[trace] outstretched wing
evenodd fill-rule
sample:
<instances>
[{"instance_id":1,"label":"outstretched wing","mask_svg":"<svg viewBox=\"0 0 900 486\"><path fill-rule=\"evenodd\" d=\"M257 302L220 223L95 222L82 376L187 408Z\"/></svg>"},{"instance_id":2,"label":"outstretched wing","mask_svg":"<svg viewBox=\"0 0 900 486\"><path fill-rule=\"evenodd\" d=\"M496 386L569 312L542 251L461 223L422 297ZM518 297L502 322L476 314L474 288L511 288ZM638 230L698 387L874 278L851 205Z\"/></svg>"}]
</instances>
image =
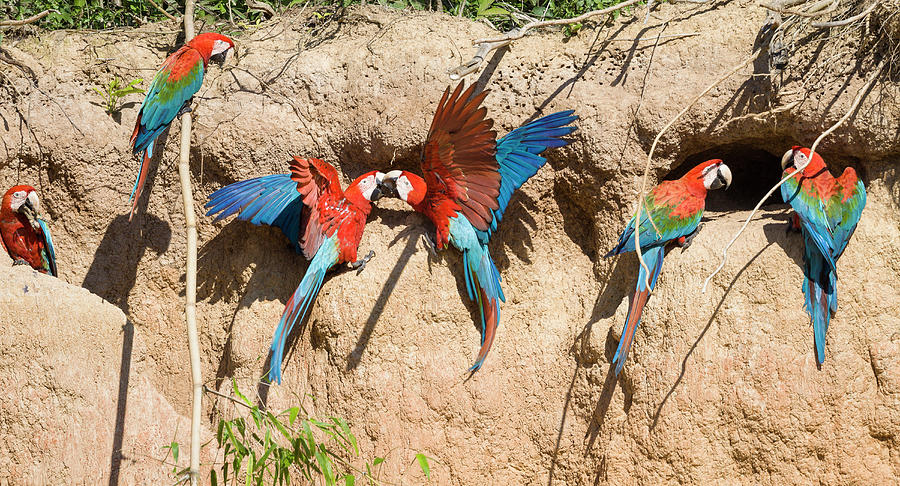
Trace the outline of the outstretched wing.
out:
<instances>
[{"instance_id":1,"label":"outstretched wing","mask_svg":"<svg viewBox=\"0 0 900 486\"><path fill-rule=\"evenodd\" d=\"M135 154L143 152L172 121L184 105L201 87L205 69L203 59L197 50L189 46L183 46L165 60L160 70L154 77L140 110L135 128L131 140Z\"/></svg>"},{"instance_id":2,"label":"outstretched wing","mask_svg":"<svg viewBox=\"0 0 900 486\"><path fill-rule=\"evenodd\" d=\"M498 204L499 208L491 211L493 217L488 230L479 232L479 239L486 243L501 220L512 194L546 163L546 159L538 155L548 148L562 147L568 144L567 140L561 138L573 132L577 127L569 125L578 119L573 110L567 110L546 116L516 129L498 140L496 157L501 175L501 184L499 189Z\"/></svg>"},{"instance_id":3,"label":"outstretched wing","mask_svg":"<svg viewBox=\"0 0 900 486\"><path fill-rule=\"evenodd\" d=\"M825 195L819 193L816 184L812 183L813 178L796 175L787 179L781 187L782 200L790 205L800 217L801 225L815 245L823 255L830 268L836 271L832 238L831 225L826 214ZM794 172L794 168L789 167L783 172L783 177ZM820 173L814 177L831 177L826 173Z\"/></svg>"},{"instance_id":4,"label":"outstretched wing","mask_svg":"<svg viewBox=\"0 0 900 486\"><path fill-rule=\"evenodd\" d=\"M637 226L640 236L639 241L642 251L657 246L666 244L670 241L690 234L696 230L702 217L704 200L690 195L681 185L679 181L664 181L650 192L642 208L640 222ZM615 247L605 257L634 250L635 218L633 216L628 225L619 238Z\"/></svg>"},{"instance_id":5,"label":"outstretched wing","mask_svg":"<svg viewBox=\"0 0 900 486\"><path fill-rule=\"evenodd\" d=\"M207 216L219 213L216 217L216 221L237 213L239 220L248 221L256 225L269 225L279 227L290 240L298 252L302 251L299 241L303 201L296 182L292 180L290 174L277 174L236 182L216 191L210 195L205 207L208 208Z\"/></svg>"},{"instance_id":6,"label":"outstretched wing","mask_svg":"<svg viewBox=\"0 0 900 486\"><path fill-rule=\"evenodd\" d=\"M322 160L313 158L305 159L295 157L291 164L291 177L297 184L297 189L303 196L303 202L308 209L308 214L304 214L305 227L300 243L307 258L312 259L325 239L331 237L346 219L353 216L344 198L337 170L331 165Z\"/></svg>"},{"instance_id":7,"label":"outstretched wing","mask_svg":"<svg viewBox=\"0 0 900 486\"><path fill-rule=\"evenodd\" d=\"M44 262L45 269L54 277L58 277L58 274L55 250L49 228L46 223L42 219L38 218L37 220L41 229L44 245L44 249L42 252L42 258Z\"/></svg>"},{"instance_id":8,"label":"outstretched wing","mask_svg":"<svg viewBox=\"0 0 900 486\"><path fill-rule=\"evenodd\" d=\"M866 202L866 193L864 185L857 175L854 169L848 167L841 176L836 179L835 192L826 204L826 211L832 232L833 238L833 257L835 261L840 257L853 234L859 221Z\"/></svg>"},{"instance_id":9,"label":"outstretched wing","mask_svg":"<svg viewBox=\"0 0 900 486\"><path fill-rule=\"evenodd\" d=\"M496 158L496 132L492 131L493 120L485 118L487 108L479 107L488 91L473 96L474 84L462 93L464 83L460 82L451 95L447 88L440 101L425 143L421 165L428 189L425 199L448 198L459 204L461 211L477 230L488 231L493 217L492 211L500 208L498 200L501 176Z\"/></svg>"}]
</instances>

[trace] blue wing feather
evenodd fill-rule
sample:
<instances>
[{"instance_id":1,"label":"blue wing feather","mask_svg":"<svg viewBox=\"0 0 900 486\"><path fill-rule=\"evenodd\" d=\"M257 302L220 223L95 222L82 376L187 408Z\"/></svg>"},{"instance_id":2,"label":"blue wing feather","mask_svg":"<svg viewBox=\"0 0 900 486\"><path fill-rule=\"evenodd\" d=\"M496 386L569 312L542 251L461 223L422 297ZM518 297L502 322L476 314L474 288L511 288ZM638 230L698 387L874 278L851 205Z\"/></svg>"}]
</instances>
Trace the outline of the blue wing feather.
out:
<instances>
[{"instance_id":1,"label":"blue wing feather","mask_svg":"<svg viewBox=\"0 0 900 486\"><path fill-rule=\"evenodd\" d=\"M514 130L498 140L496 157L501 175L501 182L498 199L499 208L491 211L493 217L490 228L486 231L478 231L479 240L484 243L488 242L491 235L496 230L514 191L537 172L546 162L545 158L538 155L548 148L561 147L569 144L567 140L560 138L573 132L577 127L568 125L578 119L573 110L568 110L548 115Z\"/></svg>"},{"instance_id":2,"label":"blue wing feather","mask_svg":"<svg viewBox=\"0 0 900 486\"><path fill-rule=\"evenodd\" d=\"M279 227L293 244L297 252L302 252L299 242L302 211L303 207L302 196L297 190L297 183L291 179L289 174L276 174L237 182L213 192L205 206L208 210L207 217L219 213L215 219L217 221L237 213L239 220L248 221L256 225L267 225Z\"/></svg>"}]
</instances>

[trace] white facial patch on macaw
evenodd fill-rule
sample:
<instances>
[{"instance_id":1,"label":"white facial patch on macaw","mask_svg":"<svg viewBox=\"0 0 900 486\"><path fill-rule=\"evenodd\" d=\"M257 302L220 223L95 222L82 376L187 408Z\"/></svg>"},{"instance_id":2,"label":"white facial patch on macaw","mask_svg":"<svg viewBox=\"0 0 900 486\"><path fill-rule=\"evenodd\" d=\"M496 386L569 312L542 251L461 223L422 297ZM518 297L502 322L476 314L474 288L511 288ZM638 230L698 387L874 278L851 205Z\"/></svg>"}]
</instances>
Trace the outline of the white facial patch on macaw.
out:
<instances>
[{"instance_id":1,"label":"white facial patch on macaw","mask_svg":"<svg viewBox=\"0 0 900 486\"><path fill-rule=\"evenodd\" d=\"M395 187L399 197L404 201L407 201L408 196L413 189L413 185L405 175L397 179L396 182Z\"/></svg>"},{"instance_id":2,"label":"white facial patch on macaw","mask_svg":"<svg viewBox=\"0 0 900 486\"><path fill-rule=\"evenodd\" d=\"M28 197L28 193L25 191L18 191L13 193L10 200L11 206L12 211L18 211L23 204L24 204Z\"/></svg>"},{"instance_id":3,"label":"white facial patch on macaw","mask_svg":"<svg viewBox=\"0 0 900 486\"><path fill-rule=\"evenodd\" d=\"M232 46L228 43L222 40L214 40L213 48L211 52L211 56L214 56L220 54L229 50Z\"/></svg>"},{"instance_id":4,"label":"white facial patch on macaw","mask_svg":"<svg viewBox=\"0 0 900 486\"><path fill-rule=\"evenodd\" d=\"M796 170L804 166L808 163L808 157L802 152L798 150L793 153L793 164Z\"/></svg>"},{"instance_id":5,"label":"white facial patch on macaw","mask_svg":"<svg viewBox=\"0 0 900 486\"><path fill-rule=\"evenodd\" d=\"M377 183L375 175L369 175L363 179L358 182L358 186L361 192L365 199L371 201L373 193L377 186Z\"/></svg>"}]
</instances>

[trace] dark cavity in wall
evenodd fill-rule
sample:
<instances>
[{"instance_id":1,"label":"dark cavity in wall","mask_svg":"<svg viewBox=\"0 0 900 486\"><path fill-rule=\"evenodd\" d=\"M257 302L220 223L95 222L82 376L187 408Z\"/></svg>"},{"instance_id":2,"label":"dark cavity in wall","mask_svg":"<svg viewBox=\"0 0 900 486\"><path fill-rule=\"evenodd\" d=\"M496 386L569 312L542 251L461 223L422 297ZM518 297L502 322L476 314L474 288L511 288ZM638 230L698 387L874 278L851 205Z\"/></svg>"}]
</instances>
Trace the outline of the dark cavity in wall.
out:
<instances>
[{"instance_id":1,"label":"dark cavity in wall","mask_svg":"<svg viewBox=\"0 0 900 486\"><path fill-rule=\"evenodd\" d=\"M707 196L706 211L715 212L751 211L762 196L780 180L781 174L780 156L748 144L728 144L714 147L708 150L688 156L684 162L670 172L664 179L671 180L680 178L699 163L712 159L722 159L731 170L733 179L729 189L710 191ZM764 203L763 207L782 203L780 193L777 189Z\"/></svg>"}]
</instances>

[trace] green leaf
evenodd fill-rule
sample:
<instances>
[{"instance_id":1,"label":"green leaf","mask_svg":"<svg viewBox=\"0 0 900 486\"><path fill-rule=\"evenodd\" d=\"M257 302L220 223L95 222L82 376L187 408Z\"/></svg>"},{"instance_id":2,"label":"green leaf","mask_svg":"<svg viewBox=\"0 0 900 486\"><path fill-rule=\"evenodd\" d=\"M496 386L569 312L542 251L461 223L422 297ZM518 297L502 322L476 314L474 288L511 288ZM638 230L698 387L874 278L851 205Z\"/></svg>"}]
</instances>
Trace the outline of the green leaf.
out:
<instances>
[{"instance_id":1,"label":"green leaf","mask_svg":"<svg viewBox=\"0 0 900 486\"><path fill-rule=\"evenodd\" d=\"M509 11L505 9L498 7L492 7L484 11L479 12L478 16L481 17L497 16L508 15Z\"/></svg>"},{"instance_id":2,"label":"green leaf","mask_svg":"<svg viewBox=\"0 0 900 486\"><path fill-rule=\"evenodd\" d=\"M355 484L355 478L353 475L349 474L344 477L345 485L346 486L354 486Z\"/></svg>"},{"instance_id":3,"label":"green leaf","mask_svg":"<svg viewBox=\"0 0 900 486\"><path fill-rule=\"evenodd\" d=\"M210 469L210 482L211 486L218 486L217 475L214 469Z\"/></svg>"},{"instance_id":4,"label":"green leaf","mask_svg":"<svg viewBox=\"0 0 900 486\"><path fill-rule=\"evenodd\" d=\"M245 404L252 407L253 405L239 390L235 379L232 379L233 385L233 390L235 394L236 395L243 400Z\"/></svg>"},{"instance_id":5,"label":"green leaf","mask_svg":"<svg viewBox=\"0 0 900 486\"><path fill-rule=\"evenodd\" d=\"M176 463L178 462L179 454L179 445L177 442L173 441L169 446L173 456L174 462Z\"/></svg>"},{"instance_id":6,"label":"green leaf","mask_svg":"<svg viewBox=\"0 0 900 486\"><path fill-rule=\"evenodd\" d=\"M315 456L321 472L325 480L327 485L334 485L334 477L332 472L331 467L330 461L318 447L315 451Z\"/></svg>"},{"instance_id":7,"label":"green leaf","mask_svg":"<svg viewBox=\"0 0 900 486\"><path fill-rule=\"evenodd\" d=\"M419 453L415 456L422 471L426 478L430 479L430 468L428 458L423 454Z\"/></svg>"},{"instance_id":8,"label":"green leaf","mask_svg":"<svg viewBox=\"0 0 900 486\"><path fill-rule=\"evenodd\" d=\"M222 446L223 433L224 425L225 420L220 420L218 424L217 432L216 439L217 437L217 442L220 447Z\"/></svg>"},{"instance_id":9,"label":"green leaf","mask_svg":"<svg viewBox=\"0 0 900 486\"><path fill-rule=\"evenodd\" d=\"M289 413L289 425L292 427L299 413L299 407L293 407L288 411Z\"/></svg>"}]
</instances>

